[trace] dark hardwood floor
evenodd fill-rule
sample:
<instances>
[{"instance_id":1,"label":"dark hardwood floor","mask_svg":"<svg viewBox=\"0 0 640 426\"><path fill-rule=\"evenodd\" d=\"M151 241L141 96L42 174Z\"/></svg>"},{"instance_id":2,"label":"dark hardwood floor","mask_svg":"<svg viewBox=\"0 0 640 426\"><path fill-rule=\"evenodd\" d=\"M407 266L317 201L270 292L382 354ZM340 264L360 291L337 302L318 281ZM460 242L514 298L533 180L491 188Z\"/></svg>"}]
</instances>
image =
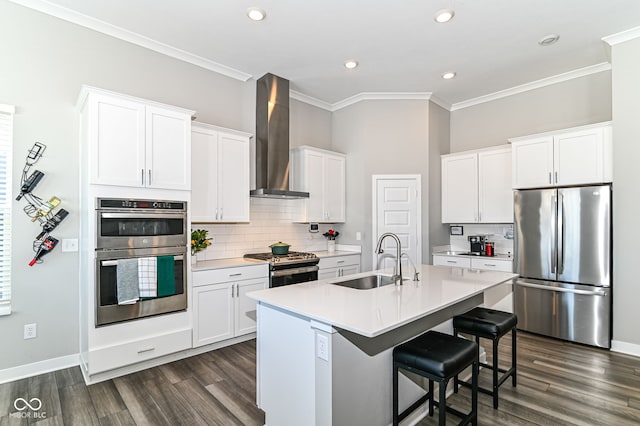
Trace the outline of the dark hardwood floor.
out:
<instances>
[{"instance_id":1,"label":"dark hardwood floor","mask_svg":"<svg viewBox=\"0 0 640 426\"><path fill-rule=\"evenodd\" d=\"M79 368L72 368L0 385L0 426L37 424L41 426L62 425L263 425L264 413L255 406L255 340L243 343L93 385L85 387ZM512 388L508 380L501 388L499 410L493 410L490 396L479 394L479 425L640 425L640 358L623 355L519 332L518 339L518 387ZM36 397L42 400L41 418L15 417L14 401L20 397L28 401ZM447 400L449 404L463 411L467 410L470 396L468 388L464 388ZM509 338L502 338L499 358L508 366L510 358ZM436 417L421 420L420 425L436 425ZM481 383L487 385L490 379L488 372L482 372ZM457 419L450 415L450 424L457 424ZM344 426L359 425L357 418L352 423Z\"/></svg>"}]
</instances>

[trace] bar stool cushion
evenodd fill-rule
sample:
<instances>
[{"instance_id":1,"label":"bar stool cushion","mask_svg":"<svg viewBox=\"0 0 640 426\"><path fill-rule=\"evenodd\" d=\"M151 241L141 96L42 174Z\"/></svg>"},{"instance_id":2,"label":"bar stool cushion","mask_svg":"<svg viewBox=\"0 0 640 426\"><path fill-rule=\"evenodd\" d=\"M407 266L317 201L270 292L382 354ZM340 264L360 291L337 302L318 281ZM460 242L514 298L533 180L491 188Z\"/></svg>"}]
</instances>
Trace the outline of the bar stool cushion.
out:
<instances>
[{"instance_id":1,"label":"bar stool cushion","mask_svg":"<svg viewBox=\"0 0 640 426\"><path fill-rule=\"evenodd\" d=\"M494 338L502 336L514 328L517 323L517 316L511 313L484 308L478 307L453 318L453 326L458 332L467 333L489 338Z\"/></svg>"},{"instance_id":2,"label":"bar stool cushion","mask_svg":"<svg viewBox=\"0 0 640 426\"><path fill-rule=\"evenodd\" d=\"M430 331L417 337L394 348L393 355L395 361L444 379L450 377L472 363L477 355L477 347L476 343L465 339L434 331Z\"/></svg>"}]
</instances>

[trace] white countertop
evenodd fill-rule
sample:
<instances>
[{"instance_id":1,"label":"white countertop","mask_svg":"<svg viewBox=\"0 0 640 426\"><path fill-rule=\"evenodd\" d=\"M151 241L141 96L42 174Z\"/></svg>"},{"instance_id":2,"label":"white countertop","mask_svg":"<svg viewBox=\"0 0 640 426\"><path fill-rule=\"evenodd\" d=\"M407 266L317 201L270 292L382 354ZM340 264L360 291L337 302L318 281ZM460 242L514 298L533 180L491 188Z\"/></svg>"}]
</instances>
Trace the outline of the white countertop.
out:
<instances>
[{"instance_id":1,"label":"white countertop","mask_svg":"<svg viewBox=\"0 0 640 426\"><path fill-rule=\"evenodd\" d=\"M194 272L208 270L220 269L237 267L254 266L258 264L263 264L268 262L260 260L240 258L231 258L211 260L201 261L195 263L191 265L191 270Z\"/></svg>"},{"instance_id":2,"label":"white countertop","mask_svg":"<svg viewBox=\"0 0 640 426\"><path fill-rule=\"evenodd\" d=\"M272 288L248 293L248 296L260 302L324 323L368 337L374 337L469 298L517 276L517 274L493 271L482 271L442 266L419 265L420 282L406 281L403 286L387 285L376 289L361 290L330 284L332 282L348 280L373 274L369 272L352 275L338 279L334 278L287 286ZM391 270L381 271L388 274Z\"/></svg>"},{"instance_id":3,"label":"white countertop","mask_svg":"<svg viewBox=\"0 0 640 426\"><path fill-rule=\"evenodd\" d=\"M513 256L509 254L503 254L499 253L494 256L486 256L466 254L462 254L454 250L450 251L437 251L432 253L432 255L437 256L452 256L459 257L474 258L489 259L493 259L506 260L513 261Z\"/></svg>"},{"instance_id":4,"label":"white countertop","mask_svg":"<svg viewBox=\"0 0 640 426\"><path fill-rule=\"evenodd\" d=\"M335 257L353 255L361 255L361 253L359 252L351 251L337 250L333 252L323 251L313 251L314 254L320 258L324 258Z\"/></svg>"}]
</instances>

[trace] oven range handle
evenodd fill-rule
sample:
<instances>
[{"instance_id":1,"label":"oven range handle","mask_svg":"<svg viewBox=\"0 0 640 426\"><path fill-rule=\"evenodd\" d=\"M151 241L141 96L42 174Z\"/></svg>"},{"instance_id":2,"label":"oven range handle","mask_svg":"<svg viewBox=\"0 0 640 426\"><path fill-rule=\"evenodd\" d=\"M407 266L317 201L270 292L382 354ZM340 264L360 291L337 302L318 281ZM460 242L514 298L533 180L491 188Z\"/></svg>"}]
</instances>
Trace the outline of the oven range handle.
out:
<instances>
[{"instance_id":1,"label":"oven range handle","mask_svg":"<svg viewBox=\"0 0 640 426\"><path fill-rule=\"evenodd\" d=\"M100 265L105 267L110 266L117 266L117 264L118 260L105 260L100 262ZM183 260L185 256L179 255L178 256L174 256L174 260Z\"/></svg>"},{"instance_id":2,"label":"oven range handle","mask_svg":"<svg viewBox=\"0 0 640 426\"><path fill-rule=\"evenodd\" d=\"M149 212L131 213L109 212L102 212L98 215L102 218L107 219L138 219L142 218L163 219L172 219L185 217L185 212L167 213L153 213Z\"/></svg>"},{"instance_id":3,"label":"oven range handle","mask_svg":"<svg viewBox=\"0 0 640 426\"><path fill-rule=\"evenodd\" d=\"M274 277L288 276L302 273L318 271L320 269L316 264L312 266L293 268L284 269L273 271L271 272L271 276Z\"/></svg>"}]
</instances>

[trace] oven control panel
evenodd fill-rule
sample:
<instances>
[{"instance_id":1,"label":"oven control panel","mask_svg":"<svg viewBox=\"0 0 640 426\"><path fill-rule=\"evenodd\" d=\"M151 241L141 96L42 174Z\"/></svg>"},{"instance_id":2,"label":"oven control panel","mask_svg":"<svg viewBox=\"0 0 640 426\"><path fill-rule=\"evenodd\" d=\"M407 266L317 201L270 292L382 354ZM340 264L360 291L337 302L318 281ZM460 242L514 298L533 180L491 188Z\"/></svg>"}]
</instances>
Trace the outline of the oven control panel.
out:
<instances>
[{"instance_id":1,"label":"oven control panel","mask_svg":"<svg viewBox=\"0 0 640 426\"><path fill-rule=\"evenodd\" d=\"M186 202L178 201L150 200L126 199L115 199L99 198L97 201L98 204L97 209L117 209L140 210L152 209L173 210L186 210Z\"/></svg>"}]
</instances>

